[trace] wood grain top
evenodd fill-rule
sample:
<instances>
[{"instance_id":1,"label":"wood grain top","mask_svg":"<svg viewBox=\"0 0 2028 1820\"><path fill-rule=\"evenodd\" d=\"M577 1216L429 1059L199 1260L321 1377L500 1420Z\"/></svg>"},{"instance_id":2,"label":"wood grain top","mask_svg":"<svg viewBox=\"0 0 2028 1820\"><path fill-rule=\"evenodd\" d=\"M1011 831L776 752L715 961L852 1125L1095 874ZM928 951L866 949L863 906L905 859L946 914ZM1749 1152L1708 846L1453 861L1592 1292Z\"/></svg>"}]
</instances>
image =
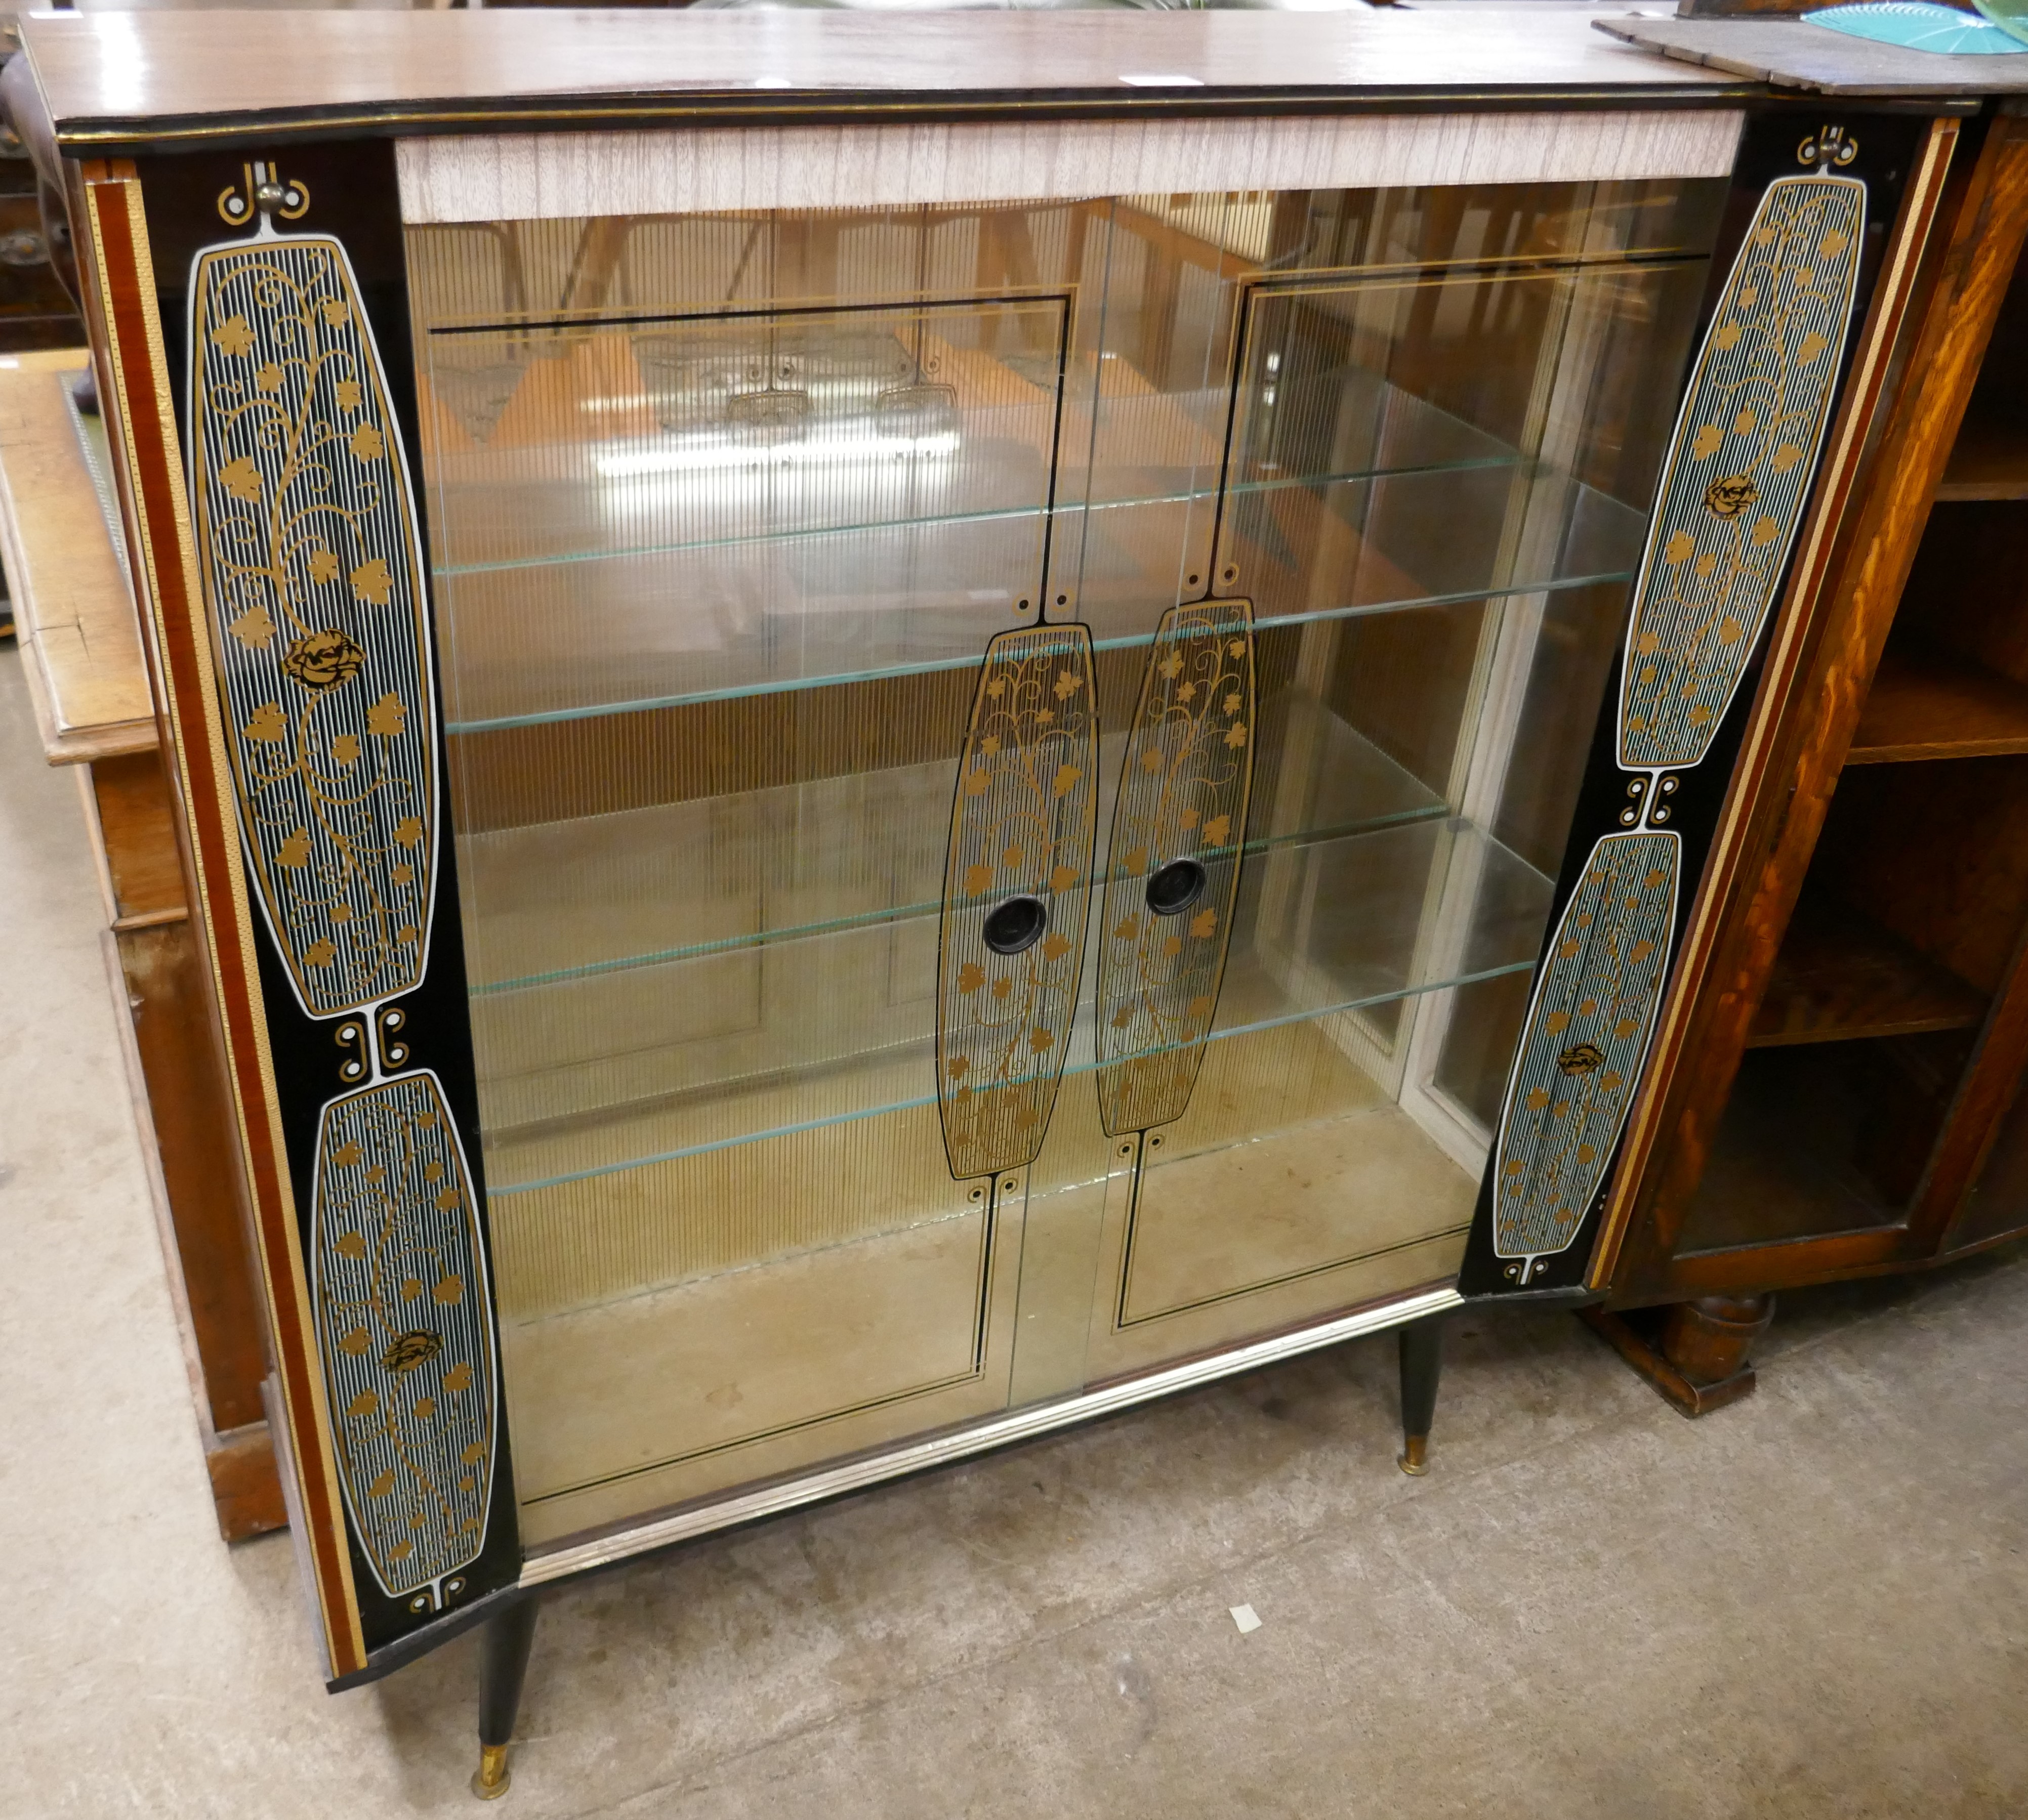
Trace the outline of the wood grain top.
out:
<instances>
[{"instance_id":1,"label":"wood grain top","mask_svg":"<svg viewBox=\"0 0 2028 1820\"><path fill-rule=\"evenodd\" d=\"M1964 98L2028 92L2028 50L2018 54L1956 55L1911 50L1788 18L1689 19L1632 17L1596 20L1596 30L1621 42L1656 50L1683 62L1763 81L1775 87L1852 96Z\"/></svg>"},{"instance_id":2,"label":"wood grain top","mask_svg":"<svg viewBox=\"0 0 2028 1820\"><path fill-rule=\"evenodd\" d=\"M69 377L87 361L82 350L10 356L0 368L0 549L16 608L26 670L46 754L51 763L77 763L154 748L158 742L152 699L128 579L114 545L65 394Z\"/></svg>"},{"instance_id":3,"label":"wood grain top","mask_svg":"<svg viewBox=\"0 0 2028 1820\"><path fill-rule=\"evenodd\" d=\"M24 17L21 35L59 142L74 153L336 125L365 131L671 117L846 117L902 109L944 116L1041 104L1072 110L1223 112L1256 106L1379 107L1479 97L1555 105L1590 100L1726 98L1751 87L1603 39L1581 11L1519 6L1458 13L1367 9L1333 13L1057 12L934 13L553 9L125 13Z\"/></svg>"}]
</instances>

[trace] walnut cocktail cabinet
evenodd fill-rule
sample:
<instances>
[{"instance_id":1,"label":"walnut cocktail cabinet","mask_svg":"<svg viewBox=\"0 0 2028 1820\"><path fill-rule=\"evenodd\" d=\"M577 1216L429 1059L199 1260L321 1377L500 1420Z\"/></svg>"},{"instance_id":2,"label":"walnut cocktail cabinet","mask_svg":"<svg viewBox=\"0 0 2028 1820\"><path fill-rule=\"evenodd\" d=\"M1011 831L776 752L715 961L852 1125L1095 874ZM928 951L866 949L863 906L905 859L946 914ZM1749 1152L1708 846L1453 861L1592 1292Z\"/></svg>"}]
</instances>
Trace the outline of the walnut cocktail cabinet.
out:
<instances>
[{"instance_id":1,"label":"walnut cocktail cabinet","mask_svg":"<svg viewBox=\"0 0 2028 1820\"><path fill-rule=\"evenodd\" d=\"M1423 1465L1441 1313L1465 1295L1581 1293L1600 1204L1740 744L1764 631L1847 475L1958 131L1941 115L1803 107L1532 20L1489 65L1484 24L1282 17L627 19L326 14L32 22L17 109L70 196L239 1108L298 1537L339 1686L490 1618L481 1787L498 1789L538 1587L623 1557L1365 1332L1401 1327L1410 1469Z\"/></svg>"}]
</instances>

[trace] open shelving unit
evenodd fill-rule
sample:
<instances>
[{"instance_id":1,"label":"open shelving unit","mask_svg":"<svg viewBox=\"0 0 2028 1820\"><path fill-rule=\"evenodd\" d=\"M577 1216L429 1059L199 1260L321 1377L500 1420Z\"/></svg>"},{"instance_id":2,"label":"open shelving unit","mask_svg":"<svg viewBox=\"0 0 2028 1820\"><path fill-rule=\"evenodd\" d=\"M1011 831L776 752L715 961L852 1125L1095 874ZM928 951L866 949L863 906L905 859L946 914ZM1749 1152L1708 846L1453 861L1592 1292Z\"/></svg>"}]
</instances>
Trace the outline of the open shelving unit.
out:
<instances>
[{"instance_id":1,"label":"open shelving unit","mask_svg":"<svg viewBox=\"0 0 2028 1820\"><path fill-rule=\"evenodd\" d=\"M1751 1389L1750 1348L1784 1288L1933 1263L2028 1230L2028 1108L2018 1089L2028 1051L2028 213L2019 172L2028 165L2028 133L2001 117L1975 142L1960 210L1933 243L1925 300L1904 329L1907 364L1868 478L1844 509L1851 543L1833 562L1774 701L1781 717L1742 822L1735 893L1719 915L1684 1049L1652 1141L1622 1185L1625 1226L1607 1267L1608 1302L1586 1316L1678 1408L1699 1415Z\"/></svg>"},{"instance_id":2,"label":"open shelving unit","mask_svg":"<svg viewBox=\"0 0 2028 1820\"><path fill-rule=\"evenodd\" d=\"M1934 496L1938 503L2028 500L2028 426L1996 398L1974 398L1955 442L1945 476Z\"/></svg>"},{"instance_id":3,"label":"open shelving unit","mask_svg":"<svg viewBox=\"0 0 2028 1820\"><path fill-rule=\"evenodd\" d=\"M2028 987L2016 958L2028 926L2028 268L2008 289L1853 732L1834 797L1748 1036L1749 1052L1681 1238L1686 1253L1724 1251L1756 1237L1800 1240L1871 1230L1941 1230L1955 1211L1937 1203L1963 1168L1948 1152L1981 1149L1988 1134L1965 1126L1963 1108L1989 1123L1992 1086L1978 1091L1974 1075L2008 1064L1985 1035Z\"/></svg>"},{"instance_id":4,"label":"open shelving unit","mask_svg":"<svg viewBox=\"0 0 2028 1820\"><path fill-rule=\"evenodd\" d=\"M1905 762L1927 758L1964 757L2028 753L2028 686L1940 648L1889 648L1875 675L1846 764L1849 766Z\"/></svg>"},{"instance_id":5,"label":"open shelving unit","mask_svg":"<svg viewBox=\"0 0 2028 1820\"><path fill-rule=\"evenodd\" d=\"M1985 1017L1988 1001L1976 990L1848 901L1826 895L1804 900L1790 924L1749 1037L1749 1048L1770 1048L1897 1036L1976 1027Z\"/></svg>"}]
</instances>

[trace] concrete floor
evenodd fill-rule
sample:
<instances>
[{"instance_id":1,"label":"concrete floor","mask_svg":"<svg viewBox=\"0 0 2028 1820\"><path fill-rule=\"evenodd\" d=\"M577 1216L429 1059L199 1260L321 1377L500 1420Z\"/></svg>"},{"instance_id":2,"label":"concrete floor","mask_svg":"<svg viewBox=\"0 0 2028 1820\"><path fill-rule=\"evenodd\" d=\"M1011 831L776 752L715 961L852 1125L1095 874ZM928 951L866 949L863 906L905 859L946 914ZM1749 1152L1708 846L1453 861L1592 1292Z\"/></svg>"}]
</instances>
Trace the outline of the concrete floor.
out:
<instances>
[{"instance_id":1,"label":"concrete floor","mask_svg":"<svg viewBox=\"0 0 2028 1820\"><path fill-rule=\"evenodd\" d=\"M1567 1315L1485 1313L1457 1322L1429 1478L1397 1472L1391 1342L1370 1341L1040 1444L703 1544L562 1592L545 1606L508 1801L483 1811L471 1800L475 1651L466 1639L367 1691L323 1694L285 1537L227 1550L216 1538L95 940L101 913L72 779L42 768L13 653L0 663L0 1815L736 1817L1545 1815L1556 1820L2028 1814L2028 1556L2027 1254L2001 1255L1939 1275L1790 1298L1767 1345L1757 1396L1695 1425L1675 1415ZM1245 1601L1264 1622L1242 1637L1227 1608Z\"/></svg>"}]
</instances>

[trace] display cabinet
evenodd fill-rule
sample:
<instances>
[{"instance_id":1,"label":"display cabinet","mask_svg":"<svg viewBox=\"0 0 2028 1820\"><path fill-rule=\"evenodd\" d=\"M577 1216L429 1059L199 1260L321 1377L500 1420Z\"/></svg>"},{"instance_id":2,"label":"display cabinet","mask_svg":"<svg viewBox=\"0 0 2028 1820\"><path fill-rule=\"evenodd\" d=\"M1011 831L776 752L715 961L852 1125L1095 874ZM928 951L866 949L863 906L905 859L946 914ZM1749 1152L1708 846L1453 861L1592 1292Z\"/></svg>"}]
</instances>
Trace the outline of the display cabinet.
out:
<instances>
[{"instance_id":1,"label":"display cabinet","mask_svg":"<svg viewBox=\"0 0 2028 1820\"><path fill-rule=\"evenodd\" d=\"M537 1589L633 1555L1316 1347L1401 1329L1408 1467L1424 1464L1441 1316L1464 1295L1582 1295L1603 1195L1733 771L1765 625L1810 567L1854 470L1952 162L1963 105L1826 108L1608 46L1575 17L775 17L379 14L31 20L17 113L69 194L239 1104L298 1537L339 1687L489 1620L481 1792L498 1792Z\"/></svg>"}]
</instances>

